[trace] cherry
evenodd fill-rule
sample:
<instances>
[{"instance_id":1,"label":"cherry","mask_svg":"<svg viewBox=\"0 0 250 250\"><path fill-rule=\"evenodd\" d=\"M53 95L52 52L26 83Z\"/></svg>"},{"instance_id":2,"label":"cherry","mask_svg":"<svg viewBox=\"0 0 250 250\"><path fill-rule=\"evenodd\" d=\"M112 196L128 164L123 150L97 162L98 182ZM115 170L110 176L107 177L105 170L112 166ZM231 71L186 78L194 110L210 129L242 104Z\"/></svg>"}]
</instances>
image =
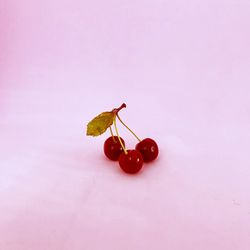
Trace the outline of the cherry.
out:
<instances>
[{"instance_id":1,"label":"cherry","mask_svg":"<svg viewBox=\"0 0 250 250\"><path fill-rule=\"evenodd\" d=\"M127 153L124 152L120 155L119 160L119 164L122 170L127 173L130 174L134 174L140 171L143 165L143 160L142 156L140 152L136 150L127 150Z\"/></svg>"},{"instance_id":2,"label":"cherry","mask_svg":"<svg viewBox=\"0 0 250 250\"><path fill-rule=\"evenodd\" d=\"M136 150L138 150L141 154L145 162L149 162L155 160L157 158L159 151L157 143L152 139L151 138L147 138L139 142L136 146Z\"/></svg>"},{"instance_id":3,"label":"cherry","mask_svg":"<svg viewBox=\"0 0 250 250\"><path fill-rule=\"evenodd\" d=\"M122 147L119 141L117 136L114 136L114 139L111 135L105 142L104 145L104 152L105 154L110 160L117 161L120 155L123 151ZM125 145L124 140L120 137L121 140L124 145Z\"/></svg>"},{"instance_id":4,"label":"cherry","mask_svg":"<svg viewBox=\"0 0 250 250\"><path fill-rule=\"evenodd\" d=\"M158 145L153 139L149 138L142 140L123 122L118 113L124 108L126 108L126 104L124 102L121 106L110 111L103 112L92 119L87 125L87 135L94 136L98 136L104 133L109 128L111 135L104 143L104 154L111 160L115 161L119 160L119 164L121 169L125 172L130 174L134 174L138 172L142 169L144 162L149 162L154 160L158 157L159 151ZM132 135L139 141L135 149L127 150L125 146L124 140L120 137L118 129L116 124L117 118L125 128L129 130ZM114 125L115 131L117 136L114 136L112 129L112 125Z\"/></svg>"}]
</instances>

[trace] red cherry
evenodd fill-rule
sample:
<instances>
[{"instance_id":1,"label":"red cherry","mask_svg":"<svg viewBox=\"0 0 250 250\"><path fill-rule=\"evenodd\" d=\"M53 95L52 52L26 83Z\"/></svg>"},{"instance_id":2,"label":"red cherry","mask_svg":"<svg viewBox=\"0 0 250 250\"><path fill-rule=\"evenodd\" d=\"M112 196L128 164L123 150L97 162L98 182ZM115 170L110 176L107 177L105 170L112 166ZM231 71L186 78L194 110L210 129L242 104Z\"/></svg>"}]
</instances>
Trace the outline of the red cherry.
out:
<instances>
[{"instance_id":1,"label":"red cherry","mask_svg":"<svg viewBox=\"0 0 250 250\"><path fill-rule=\"evenodd\" d=\"M132 174L134 174L140 171L143 165L143 159L141 153L136 150L127 150L127 154L124 153L124 152L120 155L119 160L119 164L122 170L127 173Z\"/></svg>"},{"instance_id":2,"label":"red cherry","mask_svg":"<svg viewBox=\"0 0 250 250\"><path fill-rule=\"evenodd\" d=\"M114 139L112 136L107 139L106 140L104 144L104 152L105 154L110 160L117 161L120 155L123 151L122 147L119 141L117 136L114 136ZM124 139L120 138L123 144L124 146L125 144Z\"/></svg>"},{"instance_id":3,"label":"red cherry","mask_svg":"<svg viewBox=\"0 0 250 250\"><path fill-rule=\"evenodd\" d=\"M157 158L159 151L157 143L152 139L151 138L147 138L139 142L136 146L136 150L138 150L141 154L145 162L149 162L155 160Z\"/></svg>"}]
</instances>

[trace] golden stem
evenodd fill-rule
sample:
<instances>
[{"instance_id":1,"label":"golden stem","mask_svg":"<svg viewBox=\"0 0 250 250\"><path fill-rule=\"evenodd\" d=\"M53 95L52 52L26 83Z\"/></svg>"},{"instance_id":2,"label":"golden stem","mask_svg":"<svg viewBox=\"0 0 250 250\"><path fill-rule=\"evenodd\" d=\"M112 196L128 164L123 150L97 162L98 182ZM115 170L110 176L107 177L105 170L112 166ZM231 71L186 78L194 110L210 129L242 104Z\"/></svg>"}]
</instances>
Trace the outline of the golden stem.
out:
<instances>
[{"instance_id":1,"label":"golden stem","mask_svg":"<svg viewBox=\"0 0 250 250\"><path fill-rule=\"evenodd\" d=\"M128 153L122 142L120 137L118 131L116 123L116 115L114 118L114 125L117 136L123 150L126 155Z\"/></svg>"},{"instance_id":2,"label":"golden stem","mask_svg":"<svg viewBox=\"0 0 250 250\"><path fill-rule=\"evenodd\" d=\"M113 132L111 126L110 127L109 126L110 132L112 136L114 142L116 142L116 140L115 140Z\"/></svg>"},{"instance_id":3,"label":"golden stem","mask_svg":"<svg viewBox=\"0 0 250 250\"><path fill-rule=\"evenodd\" d=\"M121 119L118 114L118 112L116 115L121 123L134 135L139 142L142 140L127 126Z\"/></svg>"}]
</instances>

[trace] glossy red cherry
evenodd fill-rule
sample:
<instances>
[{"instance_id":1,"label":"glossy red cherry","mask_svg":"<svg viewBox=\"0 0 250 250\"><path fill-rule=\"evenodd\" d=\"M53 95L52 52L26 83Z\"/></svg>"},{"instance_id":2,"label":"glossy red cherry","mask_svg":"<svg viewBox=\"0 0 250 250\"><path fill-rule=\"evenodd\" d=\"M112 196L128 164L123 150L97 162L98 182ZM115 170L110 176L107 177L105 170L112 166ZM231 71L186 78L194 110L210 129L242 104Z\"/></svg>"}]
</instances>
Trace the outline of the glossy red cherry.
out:
<instances>
[{"instance_id":1,"label":"glossy red cherry","mask_svg":"<svg viewBox=\"0 0 250 250\"><path fill-rule=\"evenodd\" d=\"M124 152L120 155L119 160L119 164L122 170L127 173L132 174L134 174L140 171L143 165L143 159L141 153L136 150L127 150L127 154L124 153Z\"/></svg>"},{"instance_id":2,"label":"glossy red cherry","mask_svg":"<svg viewBox=\"0 0 250 250\"><path fill-rule=\"evenodd\" d=\"M147 138L139 142L136 146L136 150L138 150L141 154L143 158L144 162L148 162L152 161L156 159L159 153L158 145L157 144L154 140L150 138Z\"/></svg>"},{"instance_id":3,"label":"glossy red cherry","mask_svg":"<svg viewBox=\"0 0 250 250\"><path fill-rule=\"evenodd\" d=\"M104 152L107 157L111 160L116 161L118 160L120 155L123 151L122 147L119 141L117 136L114 136L114 138L111 136L105 141L104 146ZM124 146L125 144L124 139L120 138L123 144Z\"/></svg>"}]
</instances>

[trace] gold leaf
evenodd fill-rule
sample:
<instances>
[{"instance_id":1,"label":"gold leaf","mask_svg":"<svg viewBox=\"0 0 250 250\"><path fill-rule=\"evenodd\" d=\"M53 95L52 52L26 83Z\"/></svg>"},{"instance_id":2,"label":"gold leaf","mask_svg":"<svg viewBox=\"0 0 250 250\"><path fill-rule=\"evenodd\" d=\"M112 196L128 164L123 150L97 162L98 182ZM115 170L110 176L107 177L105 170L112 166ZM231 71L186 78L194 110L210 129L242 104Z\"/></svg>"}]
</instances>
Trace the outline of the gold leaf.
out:
<instances>
[{"instance_id":1,"label":"gold leaf","mask_svg":"<svg viewBox=\"0 0 250 250\"><path fill-rule=\"evenodd\" d=\"M98 136L102 134L113 124L114 116L115 116L114 112L103 112L90 121L87 126L87 135L92 136Z\"/></svg>"}]
</instances>

